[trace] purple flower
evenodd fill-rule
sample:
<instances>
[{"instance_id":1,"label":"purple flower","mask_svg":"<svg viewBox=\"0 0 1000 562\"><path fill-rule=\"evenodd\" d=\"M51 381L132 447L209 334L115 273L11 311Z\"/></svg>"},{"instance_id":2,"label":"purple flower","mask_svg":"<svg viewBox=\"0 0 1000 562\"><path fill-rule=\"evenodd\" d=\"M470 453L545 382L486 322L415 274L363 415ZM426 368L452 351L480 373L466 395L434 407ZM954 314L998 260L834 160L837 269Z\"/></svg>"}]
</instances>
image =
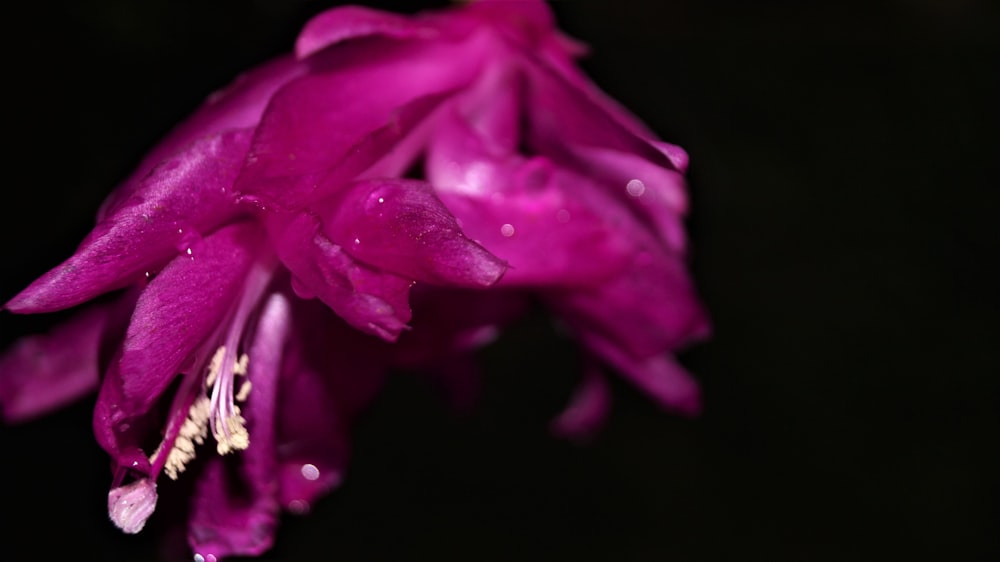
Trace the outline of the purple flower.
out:
<instances>
[{"instance_id":1,"label":"purple flower","mask_svg":"<svg viewBox=\"0 0 1000 562\"><path fill-rule=\"evenodd\" d=\"M600 365L608 364L670 410L693 415L700 406L697 386L673 358L672 351L707 334L708 323L685 268L685 153L656 139L641 123L592 85L573 63L583 47L559 33L544 2L483 2L407 18L357 7L332 9L309 21L297 40L295 54L260 66L219 92L151 152L99 210L96 227L69 259L33 283L4 306L14 313L41 313L79 307L77 315L47 335L24 338L0 359L0 407L7 422L39 415L99 388L94 417L95 436L117 466L108 500L110 517L124 532L137 533L155 510L161 474L173 480L195 466L187 538L199 558L261 553L270 547L281 509L302 512L341 481L346 466L351 422L376 394L388 368L404 366L434 371L461 399L474 382L473 353L538 299L560 319L591 357L579 390L552 428L563 435L584 436L597 429L611 403ZM87 302L112 291L115 298Z\"/></svg>"}]
</instances>

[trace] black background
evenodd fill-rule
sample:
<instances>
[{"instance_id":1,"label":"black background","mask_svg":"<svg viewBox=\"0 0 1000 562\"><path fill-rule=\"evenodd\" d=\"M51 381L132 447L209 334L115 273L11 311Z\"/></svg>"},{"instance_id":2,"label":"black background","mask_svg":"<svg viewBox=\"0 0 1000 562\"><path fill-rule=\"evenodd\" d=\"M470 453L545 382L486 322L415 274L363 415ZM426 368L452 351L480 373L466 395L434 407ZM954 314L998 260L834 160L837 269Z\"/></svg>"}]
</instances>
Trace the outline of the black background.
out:
<instances>
[{"instance_id":1,"label":"black background","mask_svg":"<svg viewBox=\"0 0 1000 562\"><path fill-rule=\"evenodd\" d=\"M555 3L561 26L594 48L584 65L599 84L690 155L692 267L715 324L715 337L680 356L704 385L706 413L693 422L663 413L630 387L616 381L614 412L601 438L584 448L548 437L545 425L563 403L576 376L571 347L539 323L522 325L484 355L488 373L483 403L471 418L451 415L430 388L409 377L397 377L357 431L357 454L346 484L304 518L286 517L270 558L289 559L486 561L491 560L780 561L1000 560L997 440L1000 428L1000 375L997 358L998 160L996 154L1000 12L995 3L973 0L905 0L864 2L630 1ZM87 232L99 202L161 134L239 72L291 47L297 28L331 2L276 0L80 0L70 3L23 3L5 9L4 212L0 299L5 300L68 255ZM0 429L4 560L52 554L95 559L175 559L166 517L158 512L143 535L123 537L105 519L108 461L92 439L89 400L38 422ZM51 318L0 317L4 343L50 323ZM408 11L431 4L377 2L368 5Z\"/></svg>"}]
</instances>

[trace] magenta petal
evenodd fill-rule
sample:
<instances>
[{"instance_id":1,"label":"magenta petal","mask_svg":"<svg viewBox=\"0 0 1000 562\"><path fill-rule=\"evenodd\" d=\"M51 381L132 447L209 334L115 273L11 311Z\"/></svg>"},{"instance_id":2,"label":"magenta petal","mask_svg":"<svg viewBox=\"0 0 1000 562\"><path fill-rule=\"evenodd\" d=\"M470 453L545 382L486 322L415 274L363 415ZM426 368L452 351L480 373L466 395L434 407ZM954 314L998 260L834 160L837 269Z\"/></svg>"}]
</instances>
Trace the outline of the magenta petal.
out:
<instances>
[{"instance_id":1,"label":"magenta petal","mask_svg":"<svg viewBox=\"0 0 1000 562\"><path fill-rule=\"evenodd\" d=\"M297 331L290 340L282 375L278 449L280 465L280 503L292 513L304 513L310 510L317 498L340 484L344 476L350 454L350 429L355 418L368 405L383 382L388 351L381 340L357 332L327 310L301 301L295 309Z\"/></svg>"},{"instance_id":2,"label":"magenta petal","mask_svg":"<svg viewBox=\"0 0 1000 562\"><path fill-rule=\"evenodd\" d=\"M615 278L595 288L567 291L549 291L546 299L568 322L582 330L598 333L638 356L645 356L677 348L707 336L709 331L707 314L700 303L683 263L676 257L652 254L648 251L639 251L631 265Z\"/></svg>"},{"instance_id":3,"label":"magenta petal","mask_svg":"<svg viewBox=\"0 0 1000 562\"><path fill-rule=\"evenodd\" d=\"M660 353L644 358L636 357L616 344L594 334L584 332L580 334L582 341L589 346L592 352L615 368L627 379L666 409L690 416L697 416L701 411L701 394L698 384L673 356L667 353Z\"/></svg>"},{"instance_id":4,"label":"magenta petal","mask_svg":"<svg viewBox=\"0 0 1000 562\"><path fill-rule=\"evenodd\" d=\"M98 214L99 222L118 211L119 206L127 200L141 183L158 165L174 156L202 138L230 131L255 127L274 92L288 81L307 71L306 65L297 63L292 56L284 56L259 66L238 76L225 88L210 95L197 111L174 129L149 152L143 158L132 174L105 200Z\"/></svg>"},{"instance_id":5,"label":"magenta petal","mask_svg":"<svg viewBox=\"0 0 1000 562\"><path fill-rule=\"evenodd\" d=\"M673 167L673 162L644 134L627 125L604 105L596 102L592 98L576 88L554 70L526 58L524 67L528 76L525 109L529 114L527 136L529 144L538 151L556 158L566 153L567 146L583 146L600 147L635 155L659 166Z\"/></svg>"},{"instance_id":6,"label":"magenta petal","mask_svg":"<svg viewBox=\"0 0 1000 562\"><path fill-rule=\"evenodd\" d=\"M586 175L599 180L605 185L620 199L626 201L635 212L637 218L648 224L669 251L682 255L686 252L686 236L683 221L688 206L685 181L683 175L672 167L662 167L630 154L596 148L580 147L573 150L577 159L576 168ZM684 162L686 158L682 151L673 151L676 162Z\"/></svg>"},{"instance_id":7,"label":"magenta petal","mask_svg":"<svg viewBox=\"0 0 1000 562\"><path fill-rule=\"evenodd\" d=\"M610 412L612 399L610 389L604 375L599 370L597 366L591 363L586 366L586 371L582 380L574 391L566 408L551 422L550 431L556 436L577 441L585 441L593 437L602 427Z\"/></svg>"},{"instance_id":8,"label":"magenta petal","mask_svg":"<svg viewBox=\"0 0 1000 562\"><path fill-rule=\"evenodd\" d=\"M234 216L238 211L231 189L249 145L250 131L241 130L203 138L159 166L142 183L134 194L111 216L95 227L73 256L37 280L6 304L6 308L18 313L48 312L71 307L108 291L122 287L143 277L145 273L153 272L183 250L203 232L211 229Z\"/></svg>"},{"instance_id":9,"label":"magenta petal","mask_svg":"<svg viewBox=\"0 0 1000 562\"><path fill-rule=\"evenodd\" d=\"M271 230L276 238L279 258L293 274L293 287L302 298L318 297L351 325L366 332L378 335L387 340L395 340L411 318L408 295L412 281L390 273L381 272L358 262L321 232L321 221L313 215L301 213L287 224L279 225L272 221Z\"/></svg>"},{"instance_id":10,"label":"magenta petal","mask_svg":"<svg viewBox=\"0 0 1000 562\"><path fill-rule=\"evenodd\" d=\"M328 10L318 15L305 24L296 41L295 54L301 60L323 49L348 40L374 35L379 35L398 39L421 38L430 38L438 33L435 29L416 20L395 14L358 6L343 6Z\"/></svg>"},{"instance_id":11,"label":"magenta petal","mask_svg":"<svg viewBox=\"0 0 1000 562\"><path fill-rule=\"evenodd\" d=\"M90 306L48 334L28 336L20 339L0 357L0 404L3 419L9 423L24 421L58 408L76 400L97 389L99 383L98 356L108 317L112 314L113 304Z\"/></svg>"},{"instance_id":12,"label":"magenta petal","mask_svg":"<svg viewBox=\"0 0 1000 562\"><path fill-rule=\"evenodd\" d=\"M259 555L271 547L279 516L276 435L276 410L279 393L278 380L282 362L284 345L289 328L290 305L284 296L275 293L265 304L250 351L248 379L253 385L245 407L244 415L250 437L250 445L246 450L227 457L212 456L196 484L189 521L188 540L193 550L207 559L212 555L218 559L234 555Z\"/></svg>"},{"instance_id":13,"label":"magenta petal","mask_svg":"<svg viewBox=\"0 0 1000 562\"><path fill-rule=\"evenodd\" d=\"M505 263L465 236L455 219L434 193L430 185L423 181L388 178L361 182L354 185L336 206L334 217L326 223L327 234L357 259L403 277L434 284L474 287L487 287L497 282L506 270Z\"/></svg>"},{"instance_id":14,"label":"magenta petal","mask_svg":"<svg viewBox=\"0 0 1000 562\"><path fill-rule=\"evenodd\" d=\"M146 410L191 358L191 354L215 331L232 308L243 288L244 281L254 262L262 243L262 231L254 223L238 223L219 230L191 245L191 255L185 254L174 259L150 283L138 300L123 346L123 353L120 364L123 391L127 409L137 412Z\"/></svg>"},{"instance_id":15,"label":"magenta petal","mask_svg":"<svg viewBox=\"0 0 1000 562\"><path fill-rule=\"evenodd\" d=\"M271 208L289 209L332 194L328 190L347 183L385 157L459 88L471 82L481 68L482 54L489 46L489 36L478 40L455 44L445 41L377 41L344 45L316 63L322 70L291 82L274 96L257 129L246 165L237 183L237 190ZM321 184L327 192L315 193Z\"/></svg>"}]
</instances>

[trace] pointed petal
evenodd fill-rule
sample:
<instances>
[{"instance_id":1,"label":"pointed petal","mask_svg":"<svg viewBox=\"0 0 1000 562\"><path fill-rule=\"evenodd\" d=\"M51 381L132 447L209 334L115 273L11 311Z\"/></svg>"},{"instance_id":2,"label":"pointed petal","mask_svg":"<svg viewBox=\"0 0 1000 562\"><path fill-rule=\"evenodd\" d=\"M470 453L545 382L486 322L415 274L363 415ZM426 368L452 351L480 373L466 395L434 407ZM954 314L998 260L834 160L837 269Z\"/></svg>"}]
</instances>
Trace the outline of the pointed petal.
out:
<instances>
[{"instance_id":1,"label":"pointed petal","mask_svg":"<svg viewBox=\"0 0 1000 562\"><path fill-rule=\"evenodd\" d=\"M359 182L353 185L335 207L333 216L326 224L329 237L348 251L354 258L400 276L433 284L467 287L487 287L496 283L507 269L505 263L465 236L455 219L437 197L428 183L422 181L388 178Z\"/></svg>"},{"instance_id":2,"label":"pointed petal","mask_svg":"<svg viewBox=\"0 0 1000 562\"><path fill-rule=\"evenodd\" d=\"M204 138L191 145L184 151L163 163L143 181L131 198L90 233L73 256L37 280L5 305L9 310L19 313L49 312L70 307L140 279L148 272L153 272L186 248L199 235L230 219L238 212L231 188L249 145L250 131L241 130Z\"/></svg>"},{"instance_id":3,"label":"pointed petal","mask_svg":"<svg viewBox=\"0 0 1000 562\"><path fill-rule=\"evenodd\" d=\"M98 362L100 347L108 317L113 313L113 303L91 306L81 311L67 322L59 325L48 334L27 336L18 340L0 358L0 407L4 421L10 423L29 420L81 398L98 388L100 377Z\"/></svg>"},{"instance_id":4,"label":"pointed petal","mask_svg":"<svg viewBox=\"0 0 1000 562\"><path fill-rule=\"evenodd\" d=\"M223 457L215 456L210 459L196 485L189 522L188 539L193 550L207 559L211 555L219 559L235 555L252 556L261 554L271 547L279 516L276 435L276 410L279 393L278 382L289 325L290 306L286 297L275 293L265 303L254 340L249 351L250 358L248 380L253 384L244 413L251 442L247 449L234 455ZM227 463L236 464L236 470L227 470Z\"/></svg>"},{"instance_id":5,"label":"pointed petal","mask_svg":"<svg viewBox=\"0 0 1000 562\"><path fill-rule=\"evenodd\" d=\"M566 152L578 146L601 147L646 159L653 164L664 167L674 167L673 162L651 140L647 133L622 122L618 115L566 80L560 73L526 56L523 61L525 71L528 76L525 109L528 113L527 142L532 148L553 158L574 158Z\"/></svg>"},{"instance_id":6,"label":"pointed petal","mask_svg":"<svg viewBox=\"0 0 1000 562\"><path fill-rule=\"evenodd\" d=\"M591 361L586 367L583 379L574 391L567 406L551 423L550 430L555 436L578 441L586 441L594 437L601 429L610 412L612 399L610 389L604 375L599 370Z\"/></svg>"},{"instance_id":7,"label":"pointed petal","mask_svg":"<svg viewBox=\"0 0 1000 562\"><path fill-rule=\"evenodd\" d=\"M302 298L318 297L351 325L363 331L374 334L391 341L397 338L410 318L408 295L411 281L390 273L379 271L357 261L323 233L321 220L312 215L300 213L286 224L279 224L273 219L270 226L281 262L292 272L295 291Z\"/></svg>"},{"instance_id":8,"label":"pointed petal","mask_svg":"<svg viewBox=\"0 0 1000 562\"><path fill-rule=\"evenodd\" d=\"M348 40L377 35L398 39L431 38L439 33L435 28L418 20L391 13L358 6L342 6L325 11L308 21L300 33L295 44L296 58L303 59L321 50Z\"/></svg>"},{"instance_id":9,"label":"pointed petal","mask_svg":"<svg viewBox=\"0 0 1000 562\"><path fill-rule=\"evenodd\" d=\"M98 223L118 212L121 204L127 201L150 173L163 162L172 158L199 139L232 131L255 127L272 95L281 85L306 72L307 66L296 62L291 56L284 56L263 64L235 78L231 84L209 96L198 110L173 130L145 155L134 171L104 202L98 214Z\"/></svg>"},{"instance_id":10,"label":"pointed petal","mask_svg":"<svg viewBox=\"0 0 1000 562\"><path fill-rule=\"evenodd\" d=\"M620 372L623 376L648 395L664 408L671 411L689 416L695 416L701 413L701 393L698 384L670 353L660 353L644 358L634 356L617 344L592 333L582 332L579 337L590 350Z\"/></svg>"},{"instance_id":11,"label":"pointed petal","mask_svg":"<svg viewBox=\"0 0 1000 562\"><path fill-rule=\"evenodd\" d=\"M145 411L182 369L193 353L218 327L240 295L246 278L254 263L262 243L262 232L257 224L243 222L225 227L192 244L190 255L185 254L174 259L150 283L138 300L124 343L120 366L125 409L134 412Z\"/></svg>"}]
</instances>

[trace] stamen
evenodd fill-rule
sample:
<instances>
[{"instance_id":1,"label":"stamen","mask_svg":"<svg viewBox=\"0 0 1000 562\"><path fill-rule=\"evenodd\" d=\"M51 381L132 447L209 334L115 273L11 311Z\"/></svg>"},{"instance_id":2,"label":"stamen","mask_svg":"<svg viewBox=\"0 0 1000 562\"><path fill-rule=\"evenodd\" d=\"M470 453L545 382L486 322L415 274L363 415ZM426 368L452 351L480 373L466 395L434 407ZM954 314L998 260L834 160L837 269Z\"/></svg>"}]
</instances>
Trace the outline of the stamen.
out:
<instances>
[{"instance_id":1,"label":"stamen","mask_svg":"<svg viewBox=\"0 0 1000 562\"><path fill-rule=\"evenodd\" d=\"M187 464L196 457L196 446L204 444L210 428L217 445L217 453L221 455L245 449L249 446L249 435L239 407L233 403L232 388L233 375L246 376L249 358L243 353L238 360L231 363L231 370L223 369L227 355L225 346L220 346L210 360L205 377L205 393L195 398L166 458L163 469L168 477L175 480L185 471ZM244 402L251 389L250 380L244 380L234 400ZM163 442L150 457L151 464L160 454L163 446ZM221 388L228 381L228 399L222 394ZM212 400L207 393L211 389Z\"/></svg>"},{"instance_id":2,"label":"stamen","mask_svg":"<svg viewBox=\"0 0 1000 562\"><path fill-rule=\"evenodd\" d=\"M200 445L204 443L208 431L209 403L208 397L202 395L195 399L166 459L164 467L164 471L170 479L176 480L181 473L186 469L186 465L195 457L195 445ZM161 452L159 447L150 458L154 458Z\"/></svg>"}]
</instances>

